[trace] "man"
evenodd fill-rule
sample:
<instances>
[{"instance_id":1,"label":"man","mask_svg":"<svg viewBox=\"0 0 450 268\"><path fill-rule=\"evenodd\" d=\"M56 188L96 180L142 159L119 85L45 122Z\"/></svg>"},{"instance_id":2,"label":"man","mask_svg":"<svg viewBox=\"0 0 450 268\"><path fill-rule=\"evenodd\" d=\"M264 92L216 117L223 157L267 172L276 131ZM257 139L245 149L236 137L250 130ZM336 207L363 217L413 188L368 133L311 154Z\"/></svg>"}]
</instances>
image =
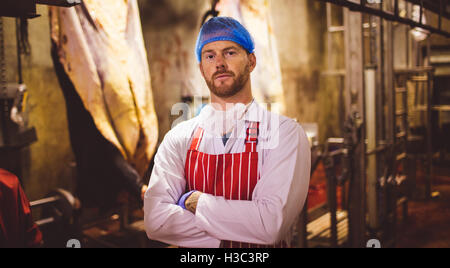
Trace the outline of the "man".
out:
<instances>
[{"instance_id":1,"label":"man","mask_svg":"<svg viewBox=\"0 0 450 268\"><path fill-rule=\"evenodd\" d=\"M146 192L144 205L146 230L149 238L184 247L289 247L292 227L304 205L309 185L310 171L310 151L307 137L299 125L293 120L272 114L253 101L250 75L256 65L253 40L247 30L238 22L231 18L220 17L209 20L202 28L197 43L197 53L200 70L211 92L211 104L204 108L198 117L178 125L167 134L157 153L148 191Z\"/></svg>"}]
</instances>

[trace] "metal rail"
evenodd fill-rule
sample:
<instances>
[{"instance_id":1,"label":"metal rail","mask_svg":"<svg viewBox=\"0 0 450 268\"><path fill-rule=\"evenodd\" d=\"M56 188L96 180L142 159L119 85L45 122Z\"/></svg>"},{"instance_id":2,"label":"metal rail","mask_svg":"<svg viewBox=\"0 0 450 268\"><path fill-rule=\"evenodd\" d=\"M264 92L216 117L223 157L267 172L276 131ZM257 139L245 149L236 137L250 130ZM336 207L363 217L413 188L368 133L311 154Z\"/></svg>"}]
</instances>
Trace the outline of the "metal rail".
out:
<instances>
[{"instance_id":1,"label":"metal rail","mask_svg":"<svg viewBox=\"0 0 450 268\"><path fill-rule=\"evenodd\" d=\"M395 9L394 13L383 10L382 4L379 4L379 8L375 8L366 4L366 0L362 0L358 3L350 0L319 0L326 2L349 8L352 11L360 12L369 14L377 16L390 21L393 21L408 25L412 27L416 27L421 28L430 32L444 36L450 39L450 32L442 29L442 18L449 16L450 19L450 14L446 14L446 12L443 12L443 4L440 5L441 8L438 14L439 18L439 25L437 28L426 24L421 23L409 18L401 17L399 13L398 6L398 0L395 0ZM423 3L420 7L422 18L424 9L429 10ZM420 2L425 3L423 0L416 0L416 2ZM415 0L406 0L412 2ZM435 11L435 9L429 11Z\"/></svg>"},{"instance_id":2,"label":"metal rail","mask_svg":"<svg viewBox=\"0 0 450 268\"><path fill-rule=\"evenodd\" d=\"M426 9L435 13L439 15L439 14L446 18L450 19L450 13L445 9L450 2L449 0L404 0L406 1L416 5L422 6Z\"/></svg>"}]
</instances>

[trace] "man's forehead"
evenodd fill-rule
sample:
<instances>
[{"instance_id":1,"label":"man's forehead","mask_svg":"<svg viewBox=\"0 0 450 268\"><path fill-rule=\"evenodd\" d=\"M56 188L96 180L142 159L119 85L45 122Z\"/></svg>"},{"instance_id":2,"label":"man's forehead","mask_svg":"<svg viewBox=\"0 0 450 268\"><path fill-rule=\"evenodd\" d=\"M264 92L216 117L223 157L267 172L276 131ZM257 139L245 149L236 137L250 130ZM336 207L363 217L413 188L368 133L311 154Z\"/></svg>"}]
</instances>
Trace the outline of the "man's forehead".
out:
<instances>
[{"instance_id":1,"label":"man's forehead","mask_svg":"<svg viewBox=\"0 0 450 268\"><path fill-rule=\"evenodd\" d=\"M240 45L234 42L230 41L217 41L206 44L203 48L202 53L204 53L210 51L220 51L228 49L232 49L232 48L236 49L245 50Z\"/></svg>"}]
</instances>

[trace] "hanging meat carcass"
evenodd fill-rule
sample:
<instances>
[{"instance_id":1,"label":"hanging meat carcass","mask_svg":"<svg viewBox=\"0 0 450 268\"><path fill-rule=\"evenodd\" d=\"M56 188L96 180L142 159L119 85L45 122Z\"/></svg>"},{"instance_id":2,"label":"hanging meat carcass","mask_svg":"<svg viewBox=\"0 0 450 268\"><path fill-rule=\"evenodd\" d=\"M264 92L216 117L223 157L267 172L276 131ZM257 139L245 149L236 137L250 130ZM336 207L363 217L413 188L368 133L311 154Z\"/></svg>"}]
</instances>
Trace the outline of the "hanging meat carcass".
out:
<instances>
[{"instance_id":1,"label":"hanging meat carcass","mask_svg":"<svg viewBox=\"0 0 450 268\"><path fill-rule=\"evenodd\" d=\"M50 7L50 16L52 47L52 56L56 73L66 102L71 142L77 165L77 194L85 207L98 207L106 210L115 206L119 192L126 190L138 199L145 188L143 178L149 167L158 139L158 124L154 107L149 68L145 49L137 4L137 0L112 0L106 1L86 0L79 6L67 9Z\"/></svg>"},{"instance_id":2,"label":"hanging meat carcass","mask_svg":"<svg viewBox=\"0 0 450 268\"><path fill-rule=\"evenodd\" d=\"M140 175L144 174L154 153L157 141L158 127L153 101L150 76L140 21L140 17L136 0L111 0L107 1L89 0L84 0L82 5L70 9L54 7L50 8L52 39L57 46L59 59L87 110L91 114L96 126L103 136L119 150L128 163L134 166Z\"/></svg>"},{"instance_id":3,"label":"hanging meat carcass","mask_svg":"<svg viewBox=\"0 0 450 268\"><path fill-rule=\"evenodd\" d=\"M283 91L281 70L277 47L273 30L271 17L269 13L270 9L268 0L220 0L216 8L220 12L220 16L225 16L232 17L238 20L248 29L255 41L256 53L258 64L252 75L252 86L254 95L257 100L262 103L269 103L278 105L276 112L285 113L285 104Z\"/></svg>"}]
</instances>

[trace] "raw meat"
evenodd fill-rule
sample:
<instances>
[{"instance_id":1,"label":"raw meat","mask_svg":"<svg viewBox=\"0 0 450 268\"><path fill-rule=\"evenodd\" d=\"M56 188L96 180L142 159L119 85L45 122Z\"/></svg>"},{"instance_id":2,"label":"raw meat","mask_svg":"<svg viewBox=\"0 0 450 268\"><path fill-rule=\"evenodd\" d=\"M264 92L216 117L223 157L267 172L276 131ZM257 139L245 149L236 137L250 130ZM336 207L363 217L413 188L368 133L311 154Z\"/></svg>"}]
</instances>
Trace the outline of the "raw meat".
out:
<instances>
[{"instance_id":1,"label":"raw meat","mask_svg":"<svg viewBox=\"0 0 450 268\"><path fill-rule=\"evenodd\" d=\"M96 126L103 136L117 148L131 165L135 167L139 174L143 175L147 169L154 152L158 138L158 124L154 107L149 69L140 21L137 0L112 0L108 1L84 0L81 5L71 8L50 7L50 13L52 40L56 44L60 61L75 87L85 107L92 116Z\"/></svg>"},{"instance_id":2,"label":"raw meat","mask_svg":"<svg viewBox=\"0 0 450 268\"><path fill-rule=\"evenodd\" d=\"M220 16L226 16L235 18L243 24L249 31L254 39L255 43L257 60L257 66L252 75L252 86L254 95L257 100L262 103L272 103L272 109L275 107L273 103L278 105L276 112L284 113L285 109L285 105L283 91L281 70L277 47L273 30L268 0L221 0L216 9L220 11Z\"/></svg>"}]
</instances>

